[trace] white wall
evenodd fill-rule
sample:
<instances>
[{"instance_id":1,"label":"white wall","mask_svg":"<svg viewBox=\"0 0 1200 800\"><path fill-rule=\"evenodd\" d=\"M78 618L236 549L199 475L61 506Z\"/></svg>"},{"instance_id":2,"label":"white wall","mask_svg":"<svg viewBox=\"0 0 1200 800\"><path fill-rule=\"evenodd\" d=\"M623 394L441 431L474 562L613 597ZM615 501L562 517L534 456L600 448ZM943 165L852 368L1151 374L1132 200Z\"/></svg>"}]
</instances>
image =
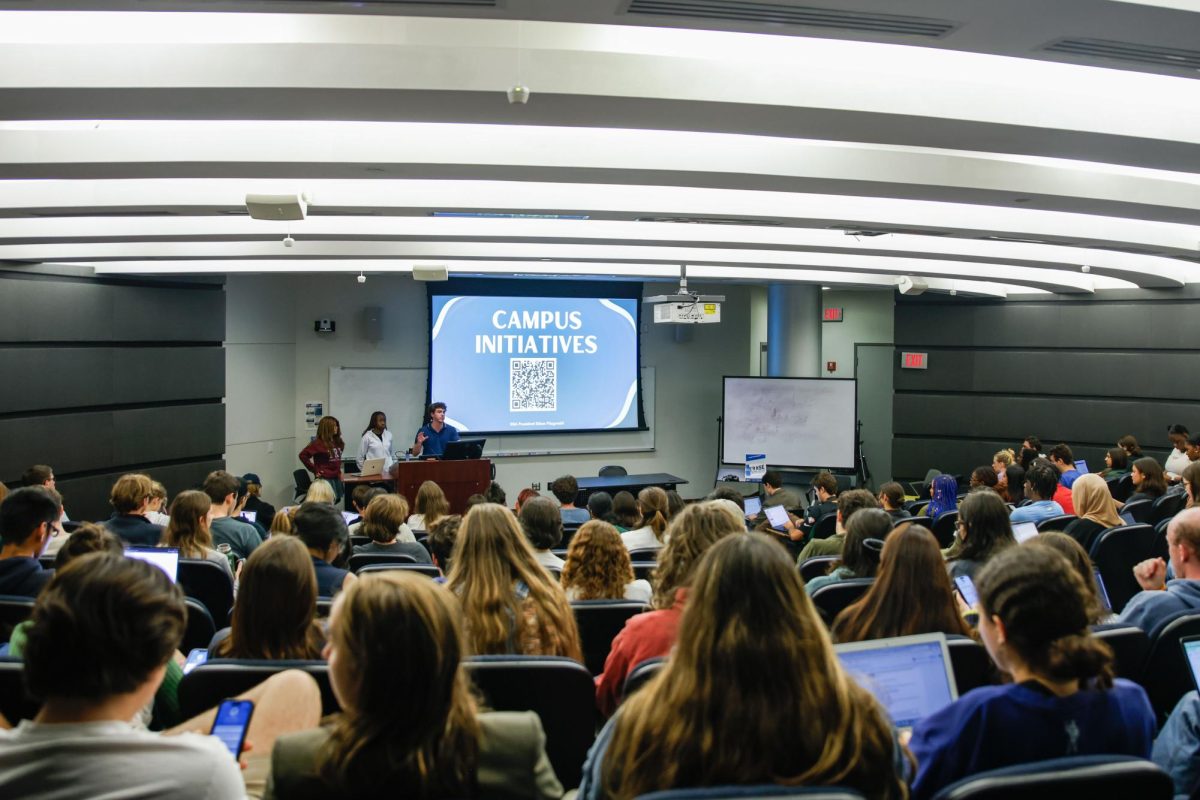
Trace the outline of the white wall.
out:
<instances>
[{"instance_id":1,"label":"white wall","mask_svg":"<svg viewBox=\"0 0 1200 800\"><path fill-rule=\"evenodd\" d=\"M226 286L226 468L235 474L257 473L264 482L263 497L277 507L292 503L293 470L301 466L296 458L299 448L292 420L292 409L295 405L296 327L294 308L295 289L292 279L280 276L229 275Z\"/></svg>"},{"instance_id":2,"label":"white wall","mask_svg":"<svg viewBox=\"0 0 1200 800\"><path fill-rule=\"evenodd\" d=\"M642 364L656 368L655 451L609 455L516 457L496 459L497 479L512 498L522 487L540 483L544 492L548 481L564 473L595 475L602 466L618 462L632 473L668 471L691 482L680 490L684 497L699 497L711 491L717 456L717 419L721 403L721 375L744 374L757 369L757 357L750 364L751 287L695 287L727 296L720 325L692 326L690 341L675 342L674 326L653 325L648 311L643 313ZM267 279L288 282L294 287L295 309L292 335L295 351L295 374L290 433L298 448L310 435L304 424L302 405L308 401L328 402L329 367L426 367L428 342L426 287L406 276L372 276L361 286L349 275L318 275ZM362 308L372 305L383 307L383 341L370 343L361 335ZM407 440L419 426L422 409L412 408L406 418L389 420L397 441ZM313 333L314 319L334 318L338 329L333 335ZM345 431L356 433L366 425L366 420L342 420ZM665 286L647 284L646 294L661 294ZM564 437L564 447L570 447L570 437Z\"/></svg>"}]
</instances>

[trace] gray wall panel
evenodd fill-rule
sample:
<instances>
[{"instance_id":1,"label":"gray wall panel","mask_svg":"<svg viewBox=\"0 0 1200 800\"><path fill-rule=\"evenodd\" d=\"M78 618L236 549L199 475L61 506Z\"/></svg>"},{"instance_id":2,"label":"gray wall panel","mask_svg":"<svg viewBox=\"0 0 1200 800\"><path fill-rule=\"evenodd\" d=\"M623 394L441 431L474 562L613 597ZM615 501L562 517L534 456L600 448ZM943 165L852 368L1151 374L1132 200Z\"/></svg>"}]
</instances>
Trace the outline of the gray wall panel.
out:
<instances>
[{"instance_id":1,"label":"gray wall panel","mask_svg":"<svg viewBox=\"0 0 1200 800\"><path fill-rule=\"evenodd\" d=\"M0 478L6 482L21 475L28 466L37 463L51 464L58 473L68 473L110 467L113 444L112 412L97 412L57 415L38 418L11 418L0 420L0 440L6 443L0 454Z\"/></svg>"},{"instance_id":2,"label":"gray wall panel","mask_svg":"<svg viewBox=\"0 0 1200 800\"><path fill-rule=\"evenodd\" d=\"M218 454L224 451L224 426L225 406L219 402L205 405L183 406L130 410L113 412L113 449L110 463L119 464L147 463Z\"/></svg>"},{"instance_id":3,"label":"gray wall panel","mask_svg":"<svg viewBox=\"0 0 1200 800\"><path fill-rule=\"evenodd\" d=\"M0 341L12 342L59 341L86 341L110 339L110 325L112 314L112 295L107 286L77 282L6 278L0 276Z\"/></svg>"},{"instance_id":4,"label":"gray wall panel","mask_svg":"<svg viewBox=\"0 0 1200 800\"><path fill-rule=\"evenodd\" d=\"M108 473L75 479L57 480L57 487L64 499L64 507L74 521L97 521L106 519L113 513L108 499L112 485L125 471ZM146 471L152 478L161 482L166 487L170 498L185 490L199 487L208 473L214 470L224 468L224 461L202 461L193 463L173 465Z\"/></svg>"},{"instance_id":5,"label":"gray wall panel","mask_svg":"<svg viewBox=\"0 0 1200 800\"><path fill-rule=\"evenodd\" d=\"M113 340L122 341L223 341L225 333L225 304L223 291L211 289L120 287L114 299Z\"/></svg>"},{"instance_id":6,"label":"gray wall panel","mask_svg":"<svg viewBox=\"0 0 1200 800\"><path fill-rule=\"evenodd\" d=\"M225 360L223 347L204 347L119 349L115 358L112 393L113 403L160 402L223 397L225 384Z\"/></svg>"}]
</instances>

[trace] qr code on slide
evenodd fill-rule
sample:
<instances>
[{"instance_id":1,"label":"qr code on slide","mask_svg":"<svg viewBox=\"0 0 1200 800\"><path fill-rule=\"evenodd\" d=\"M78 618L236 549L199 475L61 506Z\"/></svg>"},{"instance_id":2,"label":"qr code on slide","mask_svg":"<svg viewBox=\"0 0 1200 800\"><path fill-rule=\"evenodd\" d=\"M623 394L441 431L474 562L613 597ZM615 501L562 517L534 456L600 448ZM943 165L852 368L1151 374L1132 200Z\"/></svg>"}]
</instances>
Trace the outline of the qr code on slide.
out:
<instances>
[{"instance_id":1,"label":"qr code on slide","mask_svg":"<svg viewBox=\"0 0 1200 800\"><path fill-rule=\"evenodd\" d=\"M557 358L533 358L517 359L510 359L510 411L557 411Z\"/></svg>"}]
</instances>

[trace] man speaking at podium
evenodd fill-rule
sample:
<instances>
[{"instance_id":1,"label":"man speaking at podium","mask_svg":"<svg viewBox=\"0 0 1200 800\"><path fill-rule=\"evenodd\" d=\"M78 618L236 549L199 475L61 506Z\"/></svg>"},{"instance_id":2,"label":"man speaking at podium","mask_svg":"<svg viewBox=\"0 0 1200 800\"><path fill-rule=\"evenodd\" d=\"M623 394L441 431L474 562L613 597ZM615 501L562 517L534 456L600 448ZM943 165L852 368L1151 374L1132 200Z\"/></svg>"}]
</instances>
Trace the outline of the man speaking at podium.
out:
<instances>
[{"instance_id":1,"label":"man speaking at podium","mask_svg":"<svg viewBox=\"0 0 1200 800\"><path fill-rule=\"evenodd\" d=\"M435 402L430 404L426 410L422 427L418 430L412 452L414 456L435 457L441 457L445 449L446 444L459 441L459 433L457 428L445 422L446 410L446 404L442 402Z\"/></svg>"}]
</instances>

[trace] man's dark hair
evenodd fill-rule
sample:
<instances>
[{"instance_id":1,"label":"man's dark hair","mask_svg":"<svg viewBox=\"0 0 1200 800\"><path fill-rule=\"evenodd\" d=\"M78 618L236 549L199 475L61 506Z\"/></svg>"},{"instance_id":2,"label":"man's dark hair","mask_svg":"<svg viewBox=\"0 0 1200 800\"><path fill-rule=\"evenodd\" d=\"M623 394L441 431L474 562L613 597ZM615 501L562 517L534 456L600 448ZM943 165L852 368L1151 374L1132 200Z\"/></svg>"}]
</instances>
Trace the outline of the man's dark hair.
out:
<instances>
[{"instance_id":1,"label":"man's dark hair","mask_svg":"<svg viewBox=\"0 0 1200 800\"><path fill-rule=\"evenodd\" d=\"M0 504L0 545L20 545L28 541L36 529L45 523L51 523L58 519L61 513L61 503L52 491L40 485L21 488L10 493Z\"/></svg>"},{"instance_id":2,"label":"man's dark hair","mask_svg":"<svg viewBox=\"0 0 1200 800\"><path fill-rule=\"evenodd\" d=\"M478 505L481 505L489 503L489 501L484 494L476 493L469 496L466 501L466 512Z\"/></svg>"},{"instance_id":3,"label":"man's dark hair","mask_svg":"<svg viewBox=\"0 0 1200 800\"><path fill-rule=\"evenodd\" d=\"M183 591L171 582L162 570L145 562L105 552L89 554L74 560L51 580L39 597L33 611L24 653L26 687L35 698L66 697L97 701L134 691L170 658L181 642L187 622Z\"/></svg>"},{"instance_id":4,"label":"man's dark hair","mask_svg":"<svg viewBox=\"0 0 1200 800\"><path fill-rule=\"evenodd\" d=\"M820 471L814 478L811 485L814 489L819 488L823 488L828 494L837 496L838 490L838 485L837 480L829 471Z\"/></svg>"},{"instance_id":5,"label":"man's dark hair","mask_svg":"<svg viewBox=\"0 0 1200 800\"><path fill-rule=\"evenodd\" d=\"M506 505L506 494L502 487L495 481L491 481L484 495L488 502L500 505Z\"/></svg>"},{"instance_id":6,"label":"man's dark hair","mask_svg":"<svg viewBox=\"0 0 1200 800\"><path fill-rule=\"evenodd\" d=\"M23 473L21 481L23 486L27 487L34 486L41 486L54 477L53 469L47 465L38 464L30 467Z\"/></svg>"},{"instance_id":7,"label":"man's dark hair","mask_svg":"<svg viewBox=\"0 0 1200 800\"><path fill-rule=\"evenodd\" d=\"M305 502L297 510L293 519L294 533L308 548L324 552L336 541L341 542L348 538L348 530L342 514L332 504L315 502Z\"/></svg>"},{"instance_id":8,"label":"man's dark hair","mask_svg":"<svg viewBox=\"0 0 1200 800\"><path fill-rule=\"evenodd\" d=\"M95 523L83 523L74 531L58 550L55 560L55 568L60 571L70 562L85 555L98 552L107 552L116 555L123 555L124 547L121 539L103 526Z\"/></svg>"},{"instance_id":9,"label":"man's dark hair","mask_svg":"<svg viewBox=\"0 0 1200 800\"><path fill-rule=\"evenodd\" d=\"M1026 473L1025 479L1033 493L1041 500L1048 500L1052 499L1059 481L1059 474L1056 468L1045 459L1039 458L1033 461Z\"/></svg>"},{"instance_id":10,"label":"man's dark hair","mask_svg":"<svg viewBox=\"0 0 1200 800\"><path fill-rule=\"evenodd\" d=\"M1174 424L1169 426L1167 430L1169 435L1176 435L1189 436L1189 430L1183 424Z\"/></svg>"},{"instance_id":11,"label":"man's dark hair","mask_svg":"<svg viewBox=\"0 0 1200 800\"><path fill-rule=\"evenodd\" d=\"M841 520L843 527L848 523L853 514L861 510L869 508L881 508L879 501L870 491L863 489L854 489L837 495L837 510L841 516Z\"/></svg>"},{"instance_id":12,"label":"man's dark hair","mask_svg":"<svg viewBox=\"0 0 1200 800\"><path fill-rule=\"evenodd\" d=\"M228 495L234 494L236 499L241 486L241 480L227 471L218 470L210 473L205 478L202 489L213 504L222 504Z\"/></svg>"},{"instance_id":13,"label":"man's dark hair","mask_svg":"<svg viewBox=\"0 0 1200 800\"><path fill-rule=\"evenodd\" d=\"M1050 449L1048 456L1052 461L1057 460L1065 463L1069 465L1073 465L1074 460L1072 452L1069 446L1064 443L1059 443Z\"/></svg>"},{"instance_id":14,"label":"man's dark hair","mask_svg":"<svg viewBox=\"0 0 1200 800\"><path fill-rule=\"evenodd\" d=\"M903 487L897 482L886 482L880 488L880 494L885 497L889 506L897 509L902 507L904 499Z\"/></svg>"},{"instance_id":15,"label":"man's dark hair","mask_svg":"<svg viewBox=\"0 0 1200 800\"><path fill-rule=\"evenodd\" d=\"M1030 435L1025 437L1023 441L1028 443L1032 448L1040 453L1042 445L1040 438L1035 435Z\"/></svg>"},{"instance_id":16,"label":"man's dark hair","mask_svg":"<svg viewBox=\"0 0 1200 800\"><path fill-rule=\"evenodd\" d=\"M587 508L592 518L607 521L609 516L612 512L613 500L612 496L607 492L599 491L589 495L587 503Z\"/></svg>"},{"instance_id":17,"label":"man's dark hair","mask_svg":"<svg viewBox=\"0 0 1200 800\"><path fill-rule=\"evenodd\" d=\"M780 489L783 485L783 481L781 473L775 470L767 470L762 477L762 483L774 489Z\"/></svg>"},{"instance_id":18,"label":"man's dark hair","mask_svg":"<svg viewBox=\"0 0 1200 800\"><path fill-rule=\"evenodd\" d=\"M707 496L706 500L727 500L735 503L744 513L745 507L745 498L741 493L731 487L723 486L718 486Z\"/></svg>"},{"instance_id":19,"label":"man's dark hair","mask_svg":"<svg viewBox=\"0 0 1200 800\"><path fill-rule=\"evenodd\" d=\"M568 504L573 503L577 496L579 490L578 483L575 477L571 475L564 475L552 482L550 486L550 490L561 504Z\"/></svg>"},{"instance_id":20,"label":"man's dark hair","mask_svg":"<svg viewBox=\"0 0 1200 800\"><path fill-rule=\"evenodd\" d=\"M563 528L560 510L555 502L546 497L535 497L522 504L520 515L521 526L527 538L535 549L543 550L552 548L562 540Z\"/></svg>"},{"instance_id":21,"label":"man's dark hair","mask_svg":"<svg viewBox=\"0 0 1200 800\"><path fill-rule=\"evenodd\" d=\"M450 566L450 561L459 529L462 521L462 515L449 515L439 519L431 528L428 535L428 543L431 554L444 574L449 572Z\"/></svg>"},{"instance_id":22,"label":"man's dark hair","mask_svg":"<svg viewBox=\"0 0 1200 800\"><path fill-rule=\"evenodd\" d=\"M352 502L359 510L365 510L371 499L380 495L387 494L386 490L380 487L367 484L360 484L352 491Z\"/></svg>"}]
</instances>

